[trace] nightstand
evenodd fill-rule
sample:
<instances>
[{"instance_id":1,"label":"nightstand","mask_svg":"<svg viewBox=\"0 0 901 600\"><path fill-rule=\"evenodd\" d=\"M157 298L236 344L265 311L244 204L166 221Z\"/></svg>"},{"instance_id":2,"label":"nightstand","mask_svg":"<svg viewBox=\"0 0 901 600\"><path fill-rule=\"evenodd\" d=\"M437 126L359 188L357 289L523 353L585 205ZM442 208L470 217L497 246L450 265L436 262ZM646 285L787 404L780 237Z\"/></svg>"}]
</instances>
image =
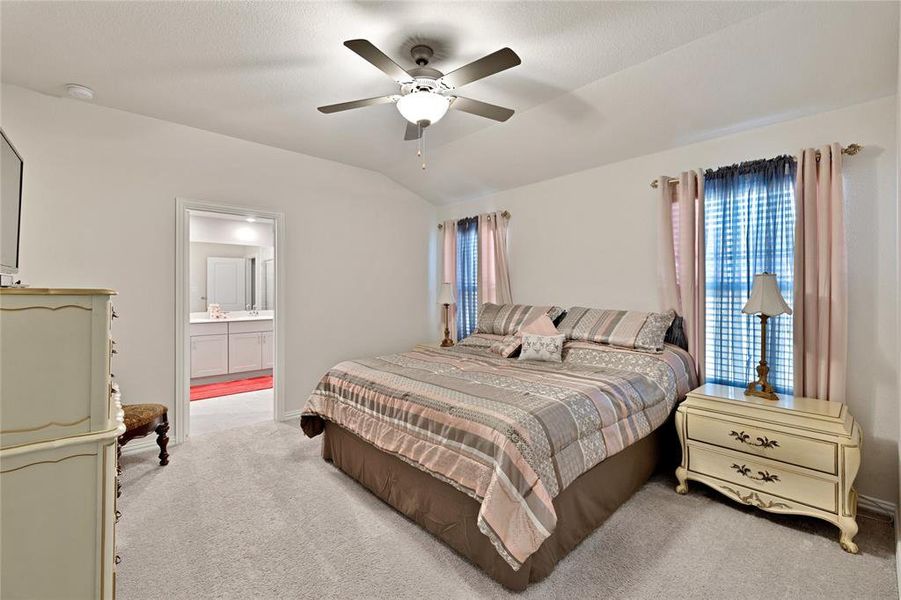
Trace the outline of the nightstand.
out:
<instances>
[{"instance_id":1,"label":"nightstand","mask_svg":"<svg viewBox=\"0 0 901 600\"><path fill-rule=\"evenodd\" d=\"M852 486L859 469L862 438L860 426L849 413L846 404L784 395L777 402L744 395L742 388L713 384L706 384L689 393L676 412L675 422L682 449L682 463L676 470L678 494L688 493L688 479L704 483L735 501L768 511L816 517L830 522L840 528L840 547L851 553L858 553L858 548L853 539L859 529L856 522L857 492Z\"/></svg>"}]
</instances>

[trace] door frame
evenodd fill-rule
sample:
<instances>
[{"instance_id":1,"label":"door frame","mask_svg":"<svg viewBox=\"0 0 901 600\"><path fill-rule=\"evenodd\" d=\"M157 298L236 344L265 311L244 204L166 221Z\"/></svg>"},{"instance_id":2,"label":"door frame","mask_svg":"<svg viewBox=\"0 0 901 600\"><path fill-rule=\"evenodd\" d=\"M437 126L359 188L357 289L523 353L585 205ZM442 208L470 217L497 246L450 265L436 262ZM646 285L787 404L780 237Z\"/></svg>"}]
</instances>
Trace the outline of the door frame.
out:
<instances>
[{"instance_id":1,"label":"door frame","mask_svg":"<svg viewBox=\"0 0 901 600\"><path fill-rule=\"evenodd\" d=\"M273 367L273 418L276 422L285 420L284 379L285 318L284 314L286 286L285 281L286 270L285 255L285 213L280 211L264 210L237 205L214 203L176 197L175 313L175 367L176 379L174 421L174 433L175 443L181 443L187 440L190 430L190 359L189 313L190 305L190 246L189 211L201 211L241 216L266 218L274 221L274 240L275 280L274 284L275 306L273 329L275 337L275 361Z\"/></svg>"}]
</instances>

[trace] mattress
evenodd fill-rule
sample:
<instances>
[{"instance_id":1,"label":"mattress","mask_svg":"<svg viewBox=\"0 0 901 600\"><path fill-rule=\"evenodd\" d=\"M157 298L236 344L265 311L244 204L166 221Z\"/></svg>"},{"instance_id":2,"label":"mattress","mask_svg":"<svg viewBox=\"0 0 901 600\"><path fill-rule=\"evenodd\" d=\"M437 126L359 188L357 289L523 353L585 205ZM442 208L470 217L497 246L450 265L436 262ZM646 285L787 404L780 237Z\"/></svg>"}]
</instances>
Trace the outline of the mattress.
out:
<instances>
[{"instance_id":1,"label":"mattress","mask_svg":"<svg viewBox=\"0 0 901 600\"><path fill-rule=\"evenodd\" d=\"M339 363L324 376L305 407L300 424L307 436L319 435L330 421L375 447L467 495L479 505L477 527L512 571L517 571L554 532L559 518L553 501L577 479L597 465L650 435L667 419L677 401L694 386L692 361L683 350L669 346L660 355L576 342L568 343L562 364L501 358L490 353L478 340L450 349L419 347L410 352Z\"/></svg>"}]
</instances>

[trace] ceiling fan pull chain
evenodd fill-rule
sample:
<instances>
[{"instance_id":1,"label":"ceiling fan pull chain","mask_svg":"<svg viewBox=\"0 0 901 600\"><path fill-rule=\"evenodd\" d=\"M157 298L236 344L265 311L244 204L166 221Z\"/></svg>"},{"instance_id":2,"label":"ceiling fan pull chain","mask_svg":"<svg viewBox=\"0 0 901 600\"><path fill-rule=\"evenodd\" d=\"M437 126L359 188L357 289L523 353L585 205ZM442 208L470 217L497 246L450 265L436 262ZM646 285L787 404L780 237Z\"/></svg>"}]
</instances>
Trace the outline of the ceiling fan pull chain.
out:
<instances>
[{"instance_id":1,"label":"ceiling fan pull chain","mask_svg":"<svg viewBox=\"0 0 901 600\"><path fill-rule=\"evenodd\" d=\"M426 170L425 153L425 144L424 133L420 125L420 141L422 149L422 162L421 166L422 170Z\"/></svg>"}]
</instances>

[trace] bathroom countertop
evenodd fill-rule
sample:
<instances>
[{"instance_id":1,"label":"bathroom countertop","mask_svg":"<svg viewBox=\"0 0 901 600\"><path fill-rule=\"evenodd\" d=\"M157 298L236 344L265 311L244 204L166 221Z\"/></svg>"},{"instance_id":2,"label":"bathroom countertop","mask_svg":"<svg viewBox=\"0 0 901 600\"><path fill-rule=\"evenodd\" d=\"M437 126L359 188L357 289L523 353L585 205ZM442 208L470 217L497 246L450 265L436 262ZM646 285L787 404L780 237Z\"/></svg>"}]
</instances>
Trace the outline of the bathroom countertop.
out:
<instances>
[{"instance_id":1,"label":"bathroom countertop","mask_svg":"<svg viewBox=\"0 0 901 600\"><path fill-rule=\"evenodd\" d=\"M190 313L190 324L250 321L273 320L273 311L259 311L259 315L251 315L244 311L231 311L226 318L221 318L211 319L207 312Z\"/></svg>"}]
</instances>

